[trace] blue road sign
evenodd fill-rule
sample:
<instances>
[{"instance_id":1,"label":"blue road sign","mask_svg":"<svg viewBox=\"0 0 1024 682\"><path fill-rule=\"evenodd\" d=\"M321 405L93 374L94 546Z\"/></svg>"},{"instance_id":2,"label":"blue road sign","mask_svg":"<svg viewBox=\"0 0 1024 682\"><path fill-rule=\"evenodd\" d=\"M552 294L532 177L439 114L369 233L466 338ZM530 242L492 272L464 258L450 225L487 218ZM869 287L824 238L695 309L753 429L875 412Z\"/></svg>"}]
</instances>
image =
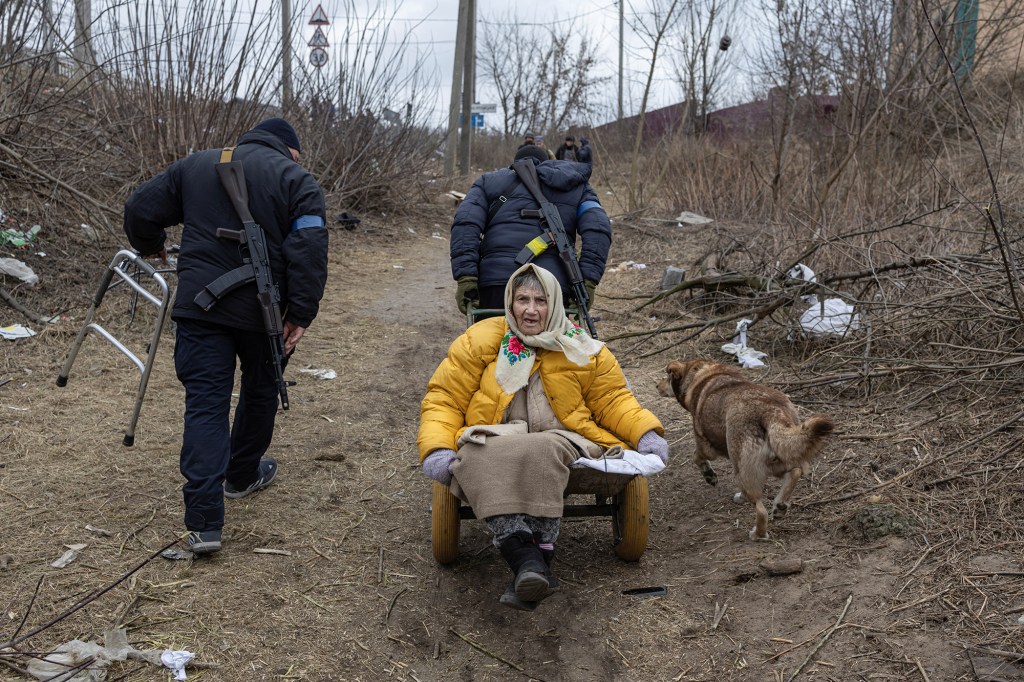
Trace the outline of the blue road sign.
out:
<instances>
[{"instance_id":1,"label":"blue road sign","mask_svg":"<svg viewBox=\"0 0 1024 682\"><path fill-rule=\"evenodd\" d=\"M471 127L476 128L480 128L484 127L484 115L481 113L472 113L471 116Z\"/></svg>"}]
</instances>

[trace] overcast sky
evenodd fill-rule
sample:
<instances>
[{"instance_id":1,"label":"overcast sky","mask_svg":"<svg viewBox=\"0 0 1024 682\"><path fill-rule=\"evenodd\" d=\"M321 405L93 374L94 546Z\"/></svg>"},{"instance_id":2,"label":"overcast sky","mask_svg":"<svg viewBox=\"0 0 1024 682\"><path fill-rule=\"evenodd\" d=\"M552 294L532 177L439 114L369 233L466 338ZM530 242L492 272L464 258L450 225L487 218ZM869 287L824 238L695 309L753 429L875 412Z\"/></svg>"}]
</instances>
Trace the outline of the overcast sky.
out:
<instances>
[{"instance_id":1,"label":"overcast sky","mask_svg":"<svg viewBox=\"0 0 1024 682\"><path fill-rule=\"evenodd\" d=\"M616 99L618 76L618 45L619 17L618 0L565 0L542 2L531 0L477 0L478 33L481 27L479 22L511 22L544 25L569 23L590 36L600 55L597 75L608 77L608 84L601 96L612 110ZM410 36L411 49L421 52L436 85L424 105L430 108L430 120L437 122L446 121L451 85L459 0L389 0L385 4L393 10L400 30ZM648 68L638 49L639 42L627 25L632 6L626 1L624 104L625 114L630 115L639 109L642 79L639 72ZM310 48L303 47L316 29L307 23L317 5L321 5L331 23L324 31L329 41L342 34L348 3L343 0L314 0L296 7L297 18L302 18L304 40L298 53L307 61ZM680 87L672 80L667 61L657 76L650 109L671 104L682 100ZM487 84L478 75L477 102L494 102L493 93L488 93ZM488 127L498 124L497 115L484 117ZM357 0L358 6L376 5L376 0ZM646 5L645 0L636 0L638 8Z\"/></svg>"}]
</instances>

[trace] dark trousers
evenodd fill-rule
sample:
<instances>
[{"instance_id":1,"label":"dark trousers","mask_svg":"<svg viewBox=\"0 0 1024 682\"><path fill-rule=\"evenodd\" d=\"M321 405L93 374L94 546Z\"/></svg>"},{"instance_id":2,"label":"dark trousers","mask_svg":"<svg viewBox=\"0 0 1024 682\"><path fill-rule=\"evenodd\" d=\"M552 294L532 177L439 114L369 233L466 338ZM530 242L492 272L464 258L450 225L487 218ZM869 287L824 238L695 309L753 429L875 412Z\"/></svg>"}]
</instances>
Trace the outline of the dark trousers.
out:
<instances>
[{"instance_id":1,"label":"dark trousers","mask_svg":"<svg viewBox=\"0 0 1024 682\"><path fill-rule=\"evenodd\" d=\"M183 489L186 529L196 531L217 530L223 528L224 516L223 482L227 480L240 489L252 484L258 477L259 462L271 443L278 406L278 391L266 333L239 330L189 319L180 319L176 321L175 365L177 377L185 389L185 408L180 470L187 481ZM240 362L241 372L240 396L235 411L233 425L229 420L237 357Z\"/></svg>"}]
</instances>

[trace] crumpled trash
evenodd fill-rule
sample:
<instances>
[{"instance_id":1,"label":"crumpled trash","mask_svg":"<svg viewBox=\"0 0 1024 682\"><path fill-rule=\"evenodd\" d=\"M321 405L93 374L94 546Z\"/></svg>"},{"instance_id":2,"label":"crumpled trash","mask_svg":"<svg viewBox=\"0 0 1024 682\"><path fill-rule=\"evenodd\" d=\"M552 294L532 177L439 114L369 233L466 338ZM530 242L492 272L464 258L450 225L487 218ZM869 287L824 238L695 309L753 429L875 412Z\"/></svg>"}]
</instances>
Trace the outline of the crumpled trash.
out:
<instances>
[{"instance_id":1,"label":"crumpled trash","mask_svg":"<svg viewBox=\"0 0 1024 682\"><path fill-rule=\"evenodd\" d=\"M30 267L23 262L12 258L0 258L0 274L13 276L16 277L30 286L34 286L39 282L39 278Z\"/></svg>"},{"instance_id":2,"label":"crumpled trash","mask_svg":"<svg viewBox=\"0 0 1024 682\"><path fill-rule=\"evenodd\" d=\"M298 370L303 373L307 373L313 375L315 378L323 380L332 380L336 378L337 375L334 369L321 369L307 368Z\"/></svg>"},{"instance_id":3,"label":"crumpled trash","mask_svg":"<svg viewBox=\"0 0 1024 682\"><path fill-rule=\"evenodd\" d=\"M186 680L185 665L193 660L194 654L188 651L160 650L139 650L129 645L125 628L113 628L104 633L104 645L75 639L60 645L52 652L42 658L32 658L27 667L27 672L37 679L58 682L100 682L106 679L106 669L111 663L130 659L142 660L154 665L163 665L174 671L176 680ZM81 670L78 666L87 666Z\"/></svg>"},{"instance_id":4,"label":"crumpled trash","mask_svg":"<svg viewBox=\"0 0 1024 682\"><path fill-rule=\"evenodd\" d=\"M760 368L765 366L761 359L767 356L767 354L749 347L746 344L746 330L753 321L749 319L742 319L737 323L736 334L733 339L732 343L723 344L721 348L722 351L735 356L743 368Z\"/></svg>"},{"instance_id":5,"label":"crumpled trash","mask_svg":"<svg viewBox=\"0 0 1024 682\"><path fill-rule=\"evenodd\" d=\"M85 544L75 544L73 545L64 545L67 549L60 558L51 563L51 566L55 568L65 568L76 559L87 545Z\"/></svg>"},{"instance_id":6,"label":"crumpled trash","mask_svg":"<svg viewBox=\"0 0 1024 682\"><path fill-rule=\"evenodd\" d=\"M842 336L851 331L857 331L860 327L859 315L855 313L853 306L838 298L828 298L820 303L815 302L801 315L800 324L805 331L818 334L829 334Z\"/></svg>"},{"instance_id":7,"label":"crumpled trash","mask_svg":"<svg viewBox=\"0 0 1024 682\"><path fill-rule=\"evenodd\" d=\"M160 658L161 663L174 672L175 680L186 680L187 678L185 667L194 657L193 653L183 650L173 650L167 649L162 652Z\"/></svg>"},{"instance_id":8,"label":"crumpled trash","mask_svg":"<svg viewBox=\"0 0 1024 682\"><path fill-rule=\"evenodd\" d=\"M838 298L827 298L820 302L815 294L811 294L800 297L809 306L800 317L800 325L805 331L816 334L829 334L842 336L849 332L860 329L860 322L859 315L855 313L853 306ZM804 264L796 264L787 274L790 278L803 280L809 282L816 282L816 273Z\"/></svg>"},{"instance_id":9,"label":"crumpled trash","mask_svg":"<svg viewBox=\"0 0 1024 682\"><path fill-rule=\"evenodd\" d=\"M0 327L0 335L3 339L12 340L31 337L35 335L35 332L29 328L19 324L15 324L7 326Z\"/></svg>"},{"instance_id":10,"label":"crumpled trash","mask_svg":"<svg viewBox=\"0 0 1024 682\"><path fill-rule=\"evenodd\" d=\"M683 223L691 225L705 225L714 222L714 220L688 211L683 211L676 218L677 223Z\"/></svg>"},{"instance_id":11,"label":"crumpled trash","mask_svg":"<svg viewBox=\"0 0 1024 682\"><path fill-rule=\"evenodd\" d=\"M0 230L0 245L5 245L12 246L16 248L26 248L35 240L36 236L41 230L41 226L37 224L27 230L23 231L11 228ZM3 214L0 214L1 219Z\"/></svg>"}]
</instances>

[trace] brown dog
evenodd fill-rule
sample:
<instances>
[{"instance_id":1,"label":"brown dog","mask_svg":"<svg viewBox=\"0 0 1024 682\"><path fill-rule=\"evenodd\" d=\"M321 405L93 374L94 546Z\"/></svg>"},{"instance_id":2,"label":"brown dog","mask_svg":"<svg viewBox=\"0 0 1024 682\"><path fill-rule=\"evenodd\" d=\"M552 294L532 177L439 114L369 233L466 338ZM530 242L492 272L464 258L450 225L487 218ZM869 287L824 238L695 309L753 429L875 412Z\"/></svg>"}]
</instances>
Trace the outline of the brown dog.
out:
<instances>
[{"instance_id":1,"label":"brown dog","mask_svg":"<svg viewBox=\"0 0 1024 682\"><path fill-rule=\"evenodd\" d=\"M737 502L750 501L756 507L756 525L750 532L751 539L767 539L768 514L762 501L764 487L768 475L783 479L781 488L773 503L772 513L785 511L796 484L825 444L827 436L833 431L833 421L826 415L816 413L801 423L796 409L787 396L779 390L749 381L734 367L706 360L672 361L667 367L667 376L658 383L659 394L674 398L692 415L696 448L693 460L709 484L716 485L717 477L708 462L724 455L731 460L740 491L735 498Z\"/></svg>"}]
</instances>

